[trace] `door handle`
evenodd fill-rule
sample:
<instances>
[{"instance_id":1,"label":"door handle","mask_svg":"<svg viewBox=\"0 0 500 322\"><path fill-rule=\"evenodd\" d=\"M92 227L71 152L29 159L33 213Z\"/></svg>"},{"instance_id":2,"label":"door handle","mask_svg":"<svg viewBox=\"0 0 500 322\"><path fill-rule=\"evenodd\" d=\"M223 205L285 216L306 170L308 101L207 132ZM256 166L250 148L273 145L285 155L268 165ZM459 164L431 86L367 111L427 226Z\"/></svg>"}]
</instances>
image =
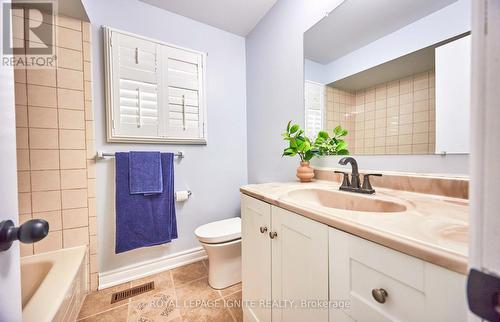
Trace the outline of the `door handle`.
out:
<instances>
[{"instance_id":1,"label":"door handle","mask_svg":"<svg viewBox=\"0 0 500 322\"><path fill-rule=\"evenodd\" d=\"M478 316L488 321L500 321L500 277L495 276L479 271L475 269L471 269L467 281L467 297L470 311L471 311Z\"/></svg>"},{"instance_id":2,"label":"door handle","mask_svg":"<svg viewBox=\"0 0 500 322\"><path fill-rule=\"evenodd\" d=\"M13 241L18 240L24 243L34 243L44 238L48 235L49 230L49 226L48 222L42 219L34 219L26 222L18 227L15 227L13 222L11 220L7 220L0 222L0 251L4 251L9 249L12 245Z\"/></svg>"},{"instance_id":3,"label":"door handle","mask_svg":"<svg viewBox=\"0 0 500 322\"><path fill-rule=\"evenodd\" d=\"M268 228L265 226L261 226L260 228L260 232L263 233L267 232Z\"/></svg>"},{"instance_id":4,"label":"door handle","mask_svg":"<svg viewBox=\"0 0 500 322\"><path fill-rule=\"evenodd\" d=\"M269 235L271 239L273 239L277 237L277 232L269 232Z\"/></svg>"}]
</instances>

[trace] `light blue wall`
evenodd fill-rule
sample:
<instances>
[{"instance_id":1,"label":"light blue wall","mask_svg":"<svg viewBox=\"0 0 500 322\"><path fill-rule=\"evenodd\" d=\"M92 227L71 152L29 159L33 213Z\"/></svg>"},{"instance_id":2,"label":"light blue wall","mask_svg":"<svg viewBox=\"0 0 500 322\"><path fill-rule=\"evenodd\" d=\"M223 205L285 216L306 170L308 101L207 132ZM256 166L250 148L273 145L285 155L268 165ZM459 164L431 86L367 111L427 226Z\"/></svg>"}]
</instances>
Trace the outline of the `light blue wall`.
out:
<instances>
[{"instance_id":1,"label":"light blue wall","mask_svg":"<svg viewBox=\"0 0 500 322\"><path fill-rule=\"evenodd\" d=\"M117 151L139 150L184 151L187 157L175 164L175 190L191 189L194 195L184 204L178 204L177 215L179 238L170 244L131 251L118 255L114 254L115 223L114 204L114 160L97 162L97 205L100 272L105 272L152 259L156 259L200 246L194 234L195 228L209 222L239 215L239 187L247 183L246 97L245 92L245 39L181 16L160 9L135 0L85 0L84 3L92 24L93 49L93 87L96 133L96 149L110 152ZM200 51L207 52L207 90L208 146L155 145L151 144L111 144L106 142L102 36L100 25L104 25Z\"/></svg>"}]
</instances>

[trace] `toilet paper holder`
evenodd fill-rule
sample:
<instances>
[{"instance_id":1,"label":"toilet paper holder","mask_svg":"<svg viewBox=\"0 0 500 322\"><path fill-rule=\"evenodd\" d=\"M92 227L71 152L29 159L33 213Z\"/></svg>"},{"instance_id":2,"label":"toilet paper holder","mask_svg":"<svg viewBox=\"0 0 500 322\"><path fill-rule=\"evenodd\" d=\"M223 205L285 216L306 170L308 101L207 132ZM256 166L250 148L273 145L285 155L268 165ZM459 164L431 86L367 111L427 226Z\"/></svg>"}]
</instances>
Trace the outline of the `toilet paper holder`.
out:
<instances>
[{"instance_id":1,"label":"toilet paper holder","mask_svg":"<svg viewBox=\"0 0 500 322\"><path fill-rule=\"evenodd\" d=\"M175 193L175 197L176 201L186 201L187 199L182 200L178 200L177 197L177 192L181 192L181 191L176 191ZM192 194L191 190L187 190L187 198L189 198ZM185 191L182 191L182 193L183 192Z\"/></svg>"}]
</instances>

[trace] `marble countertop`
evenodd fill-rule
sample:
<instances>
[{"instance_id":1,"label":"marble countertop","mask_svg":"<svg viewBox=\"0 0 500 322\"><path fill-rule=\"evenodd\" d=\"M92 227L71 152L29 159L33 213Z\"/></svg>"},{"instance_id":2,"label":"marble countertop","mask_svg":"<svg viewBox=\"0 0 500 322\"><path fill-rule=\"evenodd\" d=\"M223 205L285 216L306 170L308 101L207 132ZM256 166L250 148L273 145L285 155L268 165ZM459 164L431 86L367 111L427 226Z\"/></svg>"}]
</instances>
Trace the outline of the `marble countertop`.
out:
<instances>
[{"instance_id":1,"label":"marble countertop","mask_svg":"<svg viewBox=\"0 0 500 322\"><path fill-rule=\"evenodd\" d=\"M300 200L294 197L290 192L301 189L322 189L350 195L354 193L338 191L339 184L337 182L317 180L311 183L301 183L297 182L256 184L244 186L240 189L242 193L299 214L327 225L391 248L462 274L467 274L468 250L468 200L464 199L382 188L376 188L377 192L373 195L354 194L362 198L376 199L395 202L406 206L406 211L381 213L355 211L324 207L317 203Z\"/></svg>"}]
</instances>

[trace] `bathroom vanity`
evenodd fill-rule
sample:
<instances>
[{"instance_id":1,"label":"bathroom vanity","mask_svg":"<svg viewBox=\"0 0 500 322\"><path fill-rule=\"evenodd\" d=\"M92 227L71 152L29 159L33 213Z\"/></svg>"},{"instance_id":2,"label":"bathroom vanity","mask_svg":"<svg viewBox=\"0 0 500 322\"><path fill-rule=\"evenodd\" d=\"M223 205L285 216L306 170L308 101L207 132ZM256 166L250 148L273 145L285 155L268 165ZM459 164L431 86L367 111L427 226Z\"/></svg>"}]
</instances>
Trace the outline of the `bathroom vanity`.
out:
<instances>
[{"instance_id":1,"label":"bathroom vanity","mask_svg":"<svg viewBox=\"0 0 500 322\"><path fill-rule=\"evenodd\" d=\"M243 281L244 321L415 321L465 321L467 309L465 291L467 264L467 215L468 203L466 199L383 188L378 188L376 195L360 195L338 190L339 182L319 180L310 184L290 183L276 183L249 185L241 188L242 226L242 253Z\"/></svg>"}]
</instances>

